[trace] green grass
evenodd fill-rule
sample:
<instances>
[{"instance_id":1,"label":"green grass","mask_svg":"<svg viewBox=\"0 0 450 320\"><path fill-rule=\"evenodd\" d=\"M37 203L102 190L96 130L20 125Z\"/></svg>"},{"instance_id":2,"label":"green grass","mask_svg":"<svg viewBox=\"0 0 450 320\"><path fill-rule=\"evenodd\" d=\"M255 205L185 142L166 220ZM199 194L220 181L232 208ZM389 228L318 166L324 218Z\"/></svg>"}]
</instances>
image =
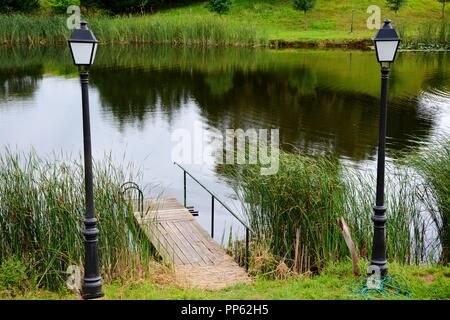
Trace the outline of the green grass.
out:
<instances>
[{"instance_id":1,"label":"green grass","mask_svg":"<svg viewBox=\"0 0 450 320\"><path fill-rule=\"evenodd\" d=\"M33 153L22 154L5 149L0 155L0 266L4 273L0 281L0 289L13 294L19 286L29 288L42 288L58 291L65 287L65 282L68 276L65 272L70 265L82 266L84 251L84 244L82 233L84 214L84 178L82 160L55 154L51 159L40 158ZM133 215L121 192L121 184L134 176L127 172L132 169L114 165L107 156L102 162L95 163L95 203L100 232L99 249L103 274L105 281L129 277L141 271L152 253L140 233L133 226ZM23 281L14 276L14 271L23 267L25 271Z\"/></svg>"},{"instance_id":2,"label":"green grass","mask_svg":"<svg viewBox=\"0 0 450 320\"><path fill-rule=\"evenodd\" d=\"M360 281L351 275L351 266L349 262L327 266L321 276L307 277L290 277L285 280L269 280L258 278L252 284L240 285L233 287L214 291L189 288L181 288L171 284L158 284L151 280L142 280L125 283L113 283L105 286L105 299L120 300L182 300L186 299L203 300L220 300L224 299L237 300L270 300L321 299L365 299L365 296L353 293L358 287L353 285ZM390 274L398 274L405 278L411 292L411 297L392 295L382 297L371 293L371 299L441 299L445 300L449 298L450 274L450 268L441 266L417 267L410 266L406 267L395 264L390 264ZM31 291L15 298L17 299L78 299L75 294L57 294L41 290L39 291ZM367 263L361 263L361 268L365 267Z\"/></svg>"},{"instance_id":3,"label":"green grass","mask_svg":"<svg viewBox=\"0 0 450 320\"><path fill-rule=\"evenodd\" d=\"M316 9L306 15L293 9L292 1L248 0L235 0L230 12L221 16L210 12L204 3L162 11L154 15L114 17L95 16L88 18L99 39L112 43L162 43L210 46L249 46L287 43L291 45L306 43L317 45L343 45L353 42L369 41L376 31L367 29L366 21L370 15L366 12L368 6L374 4L379 5L382 10L382 18L390 17L402 33L405 48L421 46L432 47L448 46L450 34L448 23L441 28L441 5L435 0L411 0L396 14L385 7L384 0L364 1L319 1ZM34 16L28 17L16 15L0 17L0 41L8 43L61 43L68 35L65 25L65 17L45 16ZM355 9L354 32L349 33L353 5ZM450 15L450 5L445 11Z\"/></svg>"}]
</instances>

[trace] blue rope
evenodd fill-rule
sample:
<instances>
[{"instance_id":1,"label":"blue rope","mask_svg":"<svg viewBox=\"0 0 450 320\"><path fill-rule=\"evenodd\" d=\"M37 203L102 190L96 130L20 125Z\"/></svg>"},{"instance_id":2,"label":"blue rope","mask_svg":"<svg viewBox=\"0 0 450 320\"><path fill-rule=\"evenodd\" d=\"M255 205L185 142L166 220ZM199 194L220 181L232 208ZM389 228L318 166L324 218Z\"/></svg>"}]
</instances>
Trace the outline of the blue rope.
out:
<instances>
[{"instance_id":1,"label":"blue rope","mask_svg":"<svg viewBox=\"0 0 450 320\"><path fill-rule=\"evenodd\" d=\"M390 296L390 295L411 297L411 291L409 287L408 283L406 279L400 275L394 275L390 276L386 276L382 279L378 279L370 277L361 279L359 283L352 285L362 288L357 290L353 290L352 293L357 294L364 295L365 299L372 300L373 298L371 294L372 293L382 297Z\"/></svg>"}]
</instances>

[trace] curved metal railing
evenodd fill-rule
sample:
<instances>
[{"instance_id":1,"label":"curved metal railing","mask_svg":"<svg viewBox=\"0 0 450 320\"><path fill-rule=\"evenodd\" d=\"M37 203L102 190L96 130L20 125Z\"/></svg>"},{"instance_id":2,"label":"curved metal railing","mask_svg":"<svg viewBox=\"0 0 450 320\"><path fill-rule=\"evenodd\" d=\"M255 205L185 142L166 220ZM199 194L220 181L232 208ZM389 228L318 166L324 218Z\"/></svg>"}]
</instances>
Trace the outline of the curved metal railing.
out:
<instances>
[{"instance_id":1,"label":"curved metal railing","mask_svg":"<svg viewBox=\"0 0 450 320\"><path fill-rule=\"evenodd\" d=\"M143 217L144 209L144 196L143 191L142 191L137 183L130 181L128 181L121 185L122 193L124 196L128 191L132 190L136 192L137 192L138 196L137 201L138 199L138 210L140 214L141 217Z\"/></svg>"}]
</instances>

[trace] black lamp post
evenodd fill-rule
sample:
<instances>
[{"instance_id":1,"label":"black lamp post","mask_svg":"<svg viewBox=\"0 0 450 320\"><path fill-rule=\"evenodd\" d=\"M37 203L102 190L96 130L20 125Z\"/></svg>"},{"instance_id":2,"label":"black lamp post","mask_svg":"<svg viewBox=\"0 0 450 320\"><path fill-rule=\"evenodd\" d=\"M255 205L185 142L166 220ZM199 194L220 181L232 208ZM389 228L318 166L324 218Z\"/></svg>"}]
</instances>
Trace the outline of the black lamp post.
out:
<instances>
[{"instance_id":1,"label":"black lamp post","mask_svg":"<svg viewBox=\"0 0 450 320\"><path fill-rule=\"evenodd\" d=\"M102 279L100 273L98 247L98 237L97 220L95 217L92 164L91 134L90 129L89 100L88 86L89 70L94 61L98 45L98 42L94 35L88 28L86 22L81 22L80 29L75 30L68 41L74 63L79 69L81 81L82 97L83 123L84 147L85 190L86 211L84 223L85 227L83 233L85 237L85 253L84 274L82 286L82 297L85 299L94 299L104 296L102 289Z\"/></svg>"},{"instance_id":2,"label":"black lamp post","mask_svg":"<svg viewBox=\"0 0 450 320\"><path fill-rule=\"evenodd\" d=\"M385 20L383 27L378 32L376 36L373 40L376 49L377 59L381 66L381 101L379 131L379 143L378 152L377 173L376 204L374 207L374 214L372 218L374 225L374 231L372 253L371 266L379 268L380 274L383 278L386 275L388 270L386 256L386 208L384 204L385 165L385 153L386 131L388 89L388 81L390 69L390 65L395 59L400 39L391 24L391 20Z\"/></svg>"}]
</instances>

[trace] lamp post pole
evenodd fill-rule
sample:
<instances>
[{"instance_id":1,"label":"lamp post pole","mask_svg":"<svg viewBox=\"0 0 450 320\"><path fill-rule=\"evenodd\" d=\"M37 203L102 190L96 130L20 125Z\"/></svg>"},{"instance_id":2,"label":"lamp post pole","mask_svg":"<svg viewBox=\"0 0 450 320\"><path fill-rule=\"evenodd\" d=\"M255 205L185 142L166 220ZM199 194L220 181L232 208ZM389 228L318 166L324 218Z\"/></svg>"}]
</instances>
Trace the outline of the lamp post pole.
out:
<instances>
[{"instance_id":1,"label":"lamp post pole","mask_svg":"<svg viewBox=\"0 0 450 320\"><path fill-rule=\"evenodd\" d=\"M372 220L374 224L374 228L373 243L371 265L379 268L380 274L381 276L385 276L388 270L386 256L386 223L387 219L385 214L386 210L384 203L385 175L385 154L386 136L388 83L390 68L383 66L381 69L381 98L380 109L379 132L379 144L378 149L377 172L376 199L376 204L373 209L374 213Z\"/></svg>"},{"instance_id":2,"label":"lamp post pole","mask_svg":"<svg viewBox=\"0 0 450 320\"><path fill-rule=\"evenodd\" d=\"M85 299L94 299L104 296L102 289L102 279L100 273L98 249L98 239L99 231L97 228L97 220L95 216L93 181L92 158L91 135L90 122L89 99L88 85L89 73L88 68L80 70L82 97L83 128L84 144L84 160L85 182L85 203L86 211L84 223L85 228L83 232L85 239L85 264L83 281L82 286L82 297Z\"/></svg>"},{"instance_id":3,"label":"lamp post pole","mask_svg":"<svg viewBox=\"0 0 450 320\"><path fill-rule=\"evenodd\" d=\"M85 239L85 250L84 273L81 291L83 299L94 299L104 296L102 289L102 280L100 270L98 243L99 230L97 228L97 220L95 216L93 181L93 173L90 120L89 101L89 70L94 62L98 45L98 41L92 32L88 27L87 22L82 21L79 28L74 30L68 41L74 64L79 68L81 84L82 100L83 133L84 155L85 191L85 214L83 235Z\"/></svg>"},{"instance_id":4,"label":"lamp post pole","mask_svg":"<svg viewBox=\"0 0 450 320\"><path fill-rule=\"evenodd\" d=\"M377 59L381 66L381 91L380 108L379 131L379 139L377 167L376 203L373 209L374 213L372 219L374 227L371 265L369 269L369 274L374 272L380 277L387 275L388 269L386 255L386 208L384 204L385 180L385 164L387 115L388 89L388 84L390 69L390 65L394 62L401 39L400 38L393 27L390 20L386 19L383 26L379 29L376 35L373 39L377 56Z\"/></svg>"}]
</instances>

